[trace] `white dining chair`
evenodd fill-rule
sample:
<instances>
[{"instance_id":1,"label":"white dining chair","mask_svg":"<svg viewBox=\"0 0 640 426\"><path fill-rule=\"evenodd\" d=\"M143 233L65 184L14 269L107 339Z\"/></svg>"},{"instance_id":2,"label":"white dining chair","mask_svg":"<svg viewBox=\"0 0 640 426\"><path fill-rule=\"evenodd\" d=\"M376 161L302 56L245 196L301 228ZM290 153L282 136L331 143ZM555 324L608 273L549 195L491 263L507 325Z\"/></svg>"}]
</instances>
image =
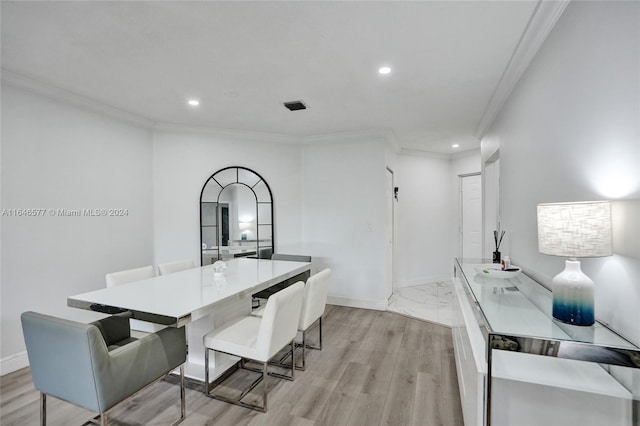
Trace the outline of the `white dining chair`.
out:
<instances>
[{"instance_id":1,"label":"white dining chair","mask_svg":"<svg viewBox=\"0 0 640 426\"><path fill-rule=\"evenodd\" d=\"M163 263L158 265L159 273L161 276L185 270L192 269L195 267L194 261L191 259L187 259L183 260L176 261Z\"/></svg>"},{"instance_id":2,"label":"white dining chair","mask_svg":"<svg viewBox=\"0 0 640 426\"><path fill-rule=\"evenodd\" d=\"M331 270L327 268L312 276L308 279L304 289L304 300L298 327L298 331L302 334L301 339L302 343L297 346L302 348L301 365L296 365L296 369L305 370L306 366L306 356L305 349L309 349L322 350L322 317L325 311L330 280ZM318 321L318 333L319 331L318 345L314 346L307 344L307 331ZM252 312L252 315L260 317L264 314L264 308L260 308ZM287 354L281 361L287 358Z\"/></svg>"},{"instance_id":3,"label":"white dining chair","mask_svg":"<svg viewBox=\"0 0 640 426\"><path fill-rule=\"evenodd\" d=\"M105 274L107 288L118 286L155 277L154 268L150 265L148 266L121 271ZM164 326L144 321L133 319L130 320L131 329L147 333L154 333L164 328Z\"/></svg>"},{"instance_id":4,"label":"white dining chair","mask_svg":"<svg viewBox=\"0 0 640 426\"><path fill-rule=\"evenodd\" d=\"M108 288L128 283L145 279L152 278L155 276L153 267L152 265L143 267L120 271L106 274L106 284Z\"/></svg>"},{"instance_id":5,"label":"white dining chair","mask_svg":"<svg viewBox=\"0 0 640 426\"><path fill-rule=\"evenodd\" d=\"M252 309L256 309L260 307L261 303L261 300L266 300L273 294L283 289L296 282L296 278L294 277L264 289L259 292L252 295ZM311 256L305 255L296 255L275 253L270 256L271 260L279 260L301 262L311 262Z\"/></svg>"},{"instance_id":6,"label":"white dining chair","mask_svg":"<svg viewBox=\"0 0 640 426\"><path fill-rule=\"evenodd\" d=\"M273 295L268 300L262 317L258 317L249 315L211 332L204 336L205 358L205 395L219 400L263 412L267 412L267 399L268 379L269 375L293 380L295 368L295 338L303 301L304 283L300 281ZM209 380L209 354L211 350L241 357L240 368L244 368L244 358L262 363L262 375L245 390L236 400L213 392L219 383L218 379L210 389ZM268 372L268 362L281 350L289 344L291 347L291 376L281 376ZM262 406L247 403L241 400L261 381L263 382L263 402ZM225 373L223 377L229 377Z\"/></svg>"}]
</instances>

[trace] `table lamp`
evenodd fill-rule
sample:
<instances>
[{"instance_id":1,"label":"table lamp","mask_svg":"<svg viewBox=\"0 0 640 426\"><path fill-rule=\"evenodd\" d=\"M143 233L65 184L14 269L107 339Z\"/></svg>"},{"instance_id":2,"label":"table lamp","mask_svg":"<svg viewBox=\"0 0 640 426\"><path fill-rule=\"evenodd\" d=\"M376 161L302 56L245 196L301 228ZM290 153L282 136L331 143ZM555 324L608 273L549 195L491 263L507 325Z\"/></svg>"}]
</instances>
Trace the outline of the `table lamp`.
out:
<instances>
[{"instance_id":1,"label":"table lamp","mask_svg":"<svg viewBox=\"0 0 640 426\"><path fill-rule=\"evenodd\" d=\"M552 311L553 318L572 325L589 326L594 323L594 282L581 271L580 261L576 258L612 256L611 221L610 205L608 201L596 201L594 202L547 203L537 205L538 235L538 249L540 253L557 256L570 257L565 262L565 269L552 279L553 306Z\"/></svg>"}]
</instances>

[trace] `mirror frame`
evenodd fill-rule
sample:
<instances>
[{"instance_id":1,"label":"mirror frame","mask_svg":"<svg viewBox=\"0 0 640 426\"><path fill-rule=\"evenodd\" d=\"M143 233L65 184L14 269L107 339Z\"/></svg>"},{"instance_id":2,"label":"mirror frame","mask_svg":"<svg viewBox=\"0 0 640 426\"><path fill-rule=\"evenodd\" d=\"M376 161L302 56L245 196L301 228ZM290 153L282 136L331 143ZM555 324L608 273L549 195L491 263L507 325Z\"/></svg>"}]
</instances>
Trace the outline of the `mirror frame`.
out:
<instances>
[{"instance_id":1,"label":"mirror frame","mask_svg":"<svg viewBox=\"0 0 640 426\"><path fill-rule=\"evenodd\" d=\"M230 166L221 169L212 174L203 184L200 195L199 213L200 217L200 254L201 266L204 266L203 261L204 259L202 250L203 238L202 213L202 198L206 187L212 181L220 188L217 195L216 204L216 222L219 217L220 194L228 187L232 185L243 185L251 190L255 198L256 218L256 256L259 258L267 256L261 256L261 250L270 249L268 259L275 250L274 212L272 192L266 180L259 174L253 170L240 166ZM271 223L265 224L260 224L259 213L259 206L262 204L269 204L271 219ZM215 177L222 173L235 169L235 180L228 183L223 186ZM271 234L270 244L261 246L260 231L261 226L270 226ZM268 192L268 201L259 201L254 188L262 182L264 183ZM240 176L241 169L256 176L258 181L252 184L255 179L248 181L241 181ZM221 259L220 244L220 233L218 229L216 232L216 244L218 248L217 258Z\"/></svg>"}]
</instances>

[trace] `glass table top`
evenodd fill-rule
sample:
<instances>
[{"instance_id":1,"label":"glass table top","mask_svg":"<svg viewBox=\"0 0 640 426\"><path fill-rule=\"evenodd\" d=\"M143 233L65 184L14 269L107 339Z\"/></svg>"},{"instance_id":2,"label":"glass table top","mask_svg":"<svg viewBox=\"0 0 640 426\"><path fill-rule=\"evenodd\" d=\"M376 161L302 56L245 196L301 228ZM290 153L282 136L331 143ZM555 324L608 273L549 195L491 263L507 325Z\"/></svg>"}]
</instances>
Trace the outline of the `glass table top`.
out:
<instances>
[{"instance_id":1,"label":"glass table top","mask_svg":"<svg viewBox=\"0 0 640 426\"><path fill-rule=\"evenodd\" d=\"M587 327L571 325L552 319L552 292L523 273L507 278L496 278L482 272L482 265L491 264L491 259L455 259L457 270L466 282L473 298L477 303L491 333L515 336L526 336L552 340L581 342L613 348L639 350L639 348L599 322Z\"/></svg>"}]
</instances>

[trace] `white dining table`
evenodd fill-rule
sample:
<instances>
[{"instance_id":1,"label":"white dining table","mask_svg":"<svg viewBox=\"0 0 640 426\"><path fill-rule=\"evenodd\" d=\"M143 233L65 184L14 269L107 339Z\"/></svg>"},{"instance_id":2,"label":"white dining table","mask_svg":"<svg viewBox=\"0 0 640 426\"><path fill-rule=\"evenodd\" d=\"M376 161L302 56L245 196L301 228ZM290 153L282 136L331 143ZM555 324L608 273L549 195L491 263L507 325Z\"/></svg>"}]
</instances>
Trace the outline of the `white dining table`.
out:
<instances>
[{"instance_id":1,"label":"white dining table","mask_svg":"<svg viewBox=\"0 0 640 426\"><path fill-rule=\"evenodd\" d=\"M305 281L309 274L312 263L261 259L238 258L226 261L227 268L223 275L214 274L213 264L205 266L72 296L67 298L67 306L112 314L124 312L130 314L132 318L173 327L187 326L188 354L184 375L197 381L204 381L204 358L203 335L239 317L250 314L251 308L251 295L273 285L295 277ZM238 358L216 353L215 357L210 357L211 381L237 362Z\"/></svg>"}]
</instances>

